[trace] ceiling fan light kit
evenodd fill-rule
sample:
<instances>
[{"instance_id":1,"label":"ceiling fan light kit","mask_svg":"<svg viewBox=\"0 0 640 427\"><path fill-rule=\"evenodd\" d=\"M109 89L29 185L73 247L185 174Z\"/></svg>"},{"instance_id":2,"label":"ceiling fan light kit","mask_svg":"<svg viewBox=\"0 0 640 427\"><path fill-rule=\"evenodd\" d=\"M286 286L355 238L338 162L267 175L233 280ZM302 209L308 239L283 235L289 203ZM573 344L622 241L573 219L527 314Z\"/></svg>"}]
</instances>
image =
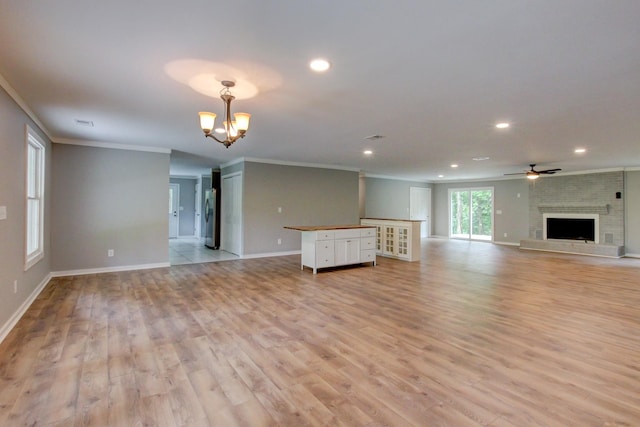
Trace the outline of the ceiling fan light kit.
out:
<instances>
[{"instance_id":1,"label":"ceiling fan light kit","mask_svg":"<svg viewBox=\"0 0 640 427\"><path fill-rule=\"evenodd\" d=\"M249 127L249 123L251 115L247 113L239 112L234 114L234 120L231 119L231 101L236 98L230 93L230 88L235 86L235 82L224 80L220 83L225 87L220 92L220 96L225 105L225 119L223 122L223 132L226 136L224 140L218 139L214 134L216 114L209 112L199 112L200 121L200 125L206 137L210 137L222 144L227 148L240 138L244 138Z\"/></svg>"},{"instance_id":2,"label":"ceiling fan light kit","mask_svg":"<svg viewBox=\"0 0 640 427\"><path fill-rule=\"evenodd\" d=\"M533 180L537 179L541 175L545 174L546 175L550 175L562 170L563 169L557 168L537 171L535 168L536 164L530 164L530 170L520 173L509 173L504 175L520 175L525 174L528 179Z\"/></svg>"}]
</instances>

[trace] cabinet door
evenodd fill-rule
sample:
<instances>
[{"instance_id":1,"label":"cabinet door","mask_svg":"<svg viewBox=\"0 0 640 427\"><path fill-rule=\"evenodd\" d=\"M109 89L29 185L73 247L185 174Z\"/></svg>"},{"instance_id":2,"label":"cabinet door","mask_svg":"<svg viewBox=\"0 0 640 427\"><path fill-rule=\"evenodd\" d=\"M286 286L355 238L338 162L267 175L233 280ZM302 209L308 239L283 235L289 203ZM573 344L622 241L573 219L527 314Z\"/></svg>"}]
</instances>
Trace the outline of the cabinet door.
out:
<instances>
[{"instance_id":1,"label":"cabinet door","mask_svg":"<svg viewBox=\"0 0 640 427\"><path fill-rule=\"evenodd\" d=\"M343 265L359 263L360 261L360 238L353 239L335 239L335 265Z\"/></svg>"},{"instance_id":2,"label":"cabinet door","mask_svg":"<svg viewBox=\"0 0 640 427\"><path fill-rule=\"evenodd\" d=\"M316 262L315 264L316 268L330 267L335 265L335 261L334 240L326 240L324 241L316 241Z\"/></svg>"},{"instance_id":3,"label":"cabinet door","mask_svg":"<svg viewBox=\"0 0 640 427\"><path fill-rule=\"evenodd\" d=\"M376 236L375 249L377 254L383 254L384 242L383 226L379 225L376 225Z\"/></svg>"},{"instance_id":4,"label":"cabinet door","mask_svg":"<svg viewBox=\"0 0 640 427\"><path fill-rule=\"evenodd\" d=\"M387 255L396 256L396 227L392 226L387 226L383 226L384 237L384 241L383 254Z\"/></svg>"},{"instance_id":5,"label":"cabinet door","mask_svg":"<svg viewBox=\"0 0 640 427\"><path fill-rule=\"evenodd\" d=\"M409 258L409 227L396 227L397 245L397 251L396 256L403 258Z\"/></svg>"}]
</instances>

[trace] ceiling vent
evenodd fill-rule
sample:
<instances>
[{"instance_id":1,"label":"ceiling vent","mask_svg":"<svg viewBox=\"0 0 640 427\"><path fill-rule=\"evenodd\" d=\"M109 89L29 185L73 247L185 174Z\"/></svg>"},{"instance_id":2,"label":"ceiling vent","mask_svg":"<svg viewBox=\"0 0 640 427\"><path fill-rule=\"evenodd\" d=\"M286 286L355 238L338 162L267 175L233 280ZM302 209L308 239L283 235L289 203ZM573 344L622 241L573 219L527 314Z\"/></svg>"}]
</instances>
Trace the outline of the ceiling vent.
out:
<instances>
[{"instance_id":1,"label":"ceiling vent","mask_svg":"<svg viewBox=\"0 0 640 427\"><path fill-rule=\"evenodd\" d=\"M84 120L76 119L75 121L77 125L87 127L94 127L94 125L93 121L88 120Z\"/></svg>"}]
</instances>

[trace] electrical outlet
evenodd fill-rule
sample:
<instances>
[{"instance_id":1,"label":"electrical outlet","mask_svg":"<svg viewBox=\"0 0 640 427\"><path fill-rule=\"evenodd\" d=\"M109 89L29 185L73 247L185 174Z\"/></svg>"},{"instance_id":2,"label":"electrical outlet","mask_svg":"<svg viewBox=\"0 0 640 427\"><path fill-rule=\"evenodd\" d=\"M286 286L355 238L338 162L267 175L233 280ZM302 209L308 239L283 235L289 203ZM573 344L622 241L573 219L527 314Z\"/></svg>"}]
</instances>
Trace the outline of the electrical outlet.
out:
<instances>
[{"instance_id":1,"label":"electrical outlet","mask_svg":"<svg viewBox=\"0 0 640 427\"><path fill-rule=\"evenodd\" d=\"M278 207L277 210L278 213L282 213L282 207Z\"/></svg>"},{"instance_id":2,"label":"electrical outlet","mask_svg":"<svg viewBox=\"0 0 640 427\"><path fill-rule=\"evenodd\" d=\"M16 280L14 280L13 284L14 290L14 294L17 293L17 289L18 281Z\"/></svg>"},{"instance_id":3,"label":"electrical outlet","mask_svg":"<svg viewBox=\"0 0 640 427\"><path fill-rule=\"evenodd\" d=\"M113 257L114 255L114 250L112 249L108 249L108 257Z\"/></svg>"},{"instance_id":4,"label":"electrical outlet","mask_svg":"<svg viewBox=\"0 0 640 427\"><path fill-rule=\"evenodd\" d=\"M279 245L283 244L282 243L282 239L280 238L278 238L277 243Z\"/></svg>"},{"instance_id":5,"label":"electrical outlet","mask_svg":"<svg viewBox=\"0 0 640 427\"><path fill-rule=\"evenodd\" d=\"M504 237L506 238L507 237L507 233L504 233Z\"/></svg>"}]
</instances>

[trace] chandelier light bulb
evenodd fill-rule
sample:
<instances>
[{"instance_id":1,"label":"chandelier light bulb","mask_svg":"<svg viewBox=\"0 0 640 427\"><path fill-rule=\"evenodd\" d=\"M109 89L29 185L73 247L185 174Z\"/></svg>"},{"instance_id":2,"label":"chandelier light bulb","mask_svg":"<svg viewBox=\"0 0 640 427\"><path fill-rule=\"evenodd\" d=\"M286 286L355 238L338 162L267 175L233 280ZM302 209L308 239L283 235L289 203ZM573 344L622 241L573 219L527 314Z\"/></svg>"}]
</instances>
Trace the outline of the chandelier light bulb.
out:
<instances>
[{"instance_id":1,"label":"chandelier light bulb","mask_svg":"<svg viewBox=\"0 0 640 427\"><path fill-rule=\"evenodd\" d=\"M207 134L211 132L214 128L216 114L208 112L199 112L200 119L200 123L201 127L205 134Z\"/></svg>"}]
</instances>

